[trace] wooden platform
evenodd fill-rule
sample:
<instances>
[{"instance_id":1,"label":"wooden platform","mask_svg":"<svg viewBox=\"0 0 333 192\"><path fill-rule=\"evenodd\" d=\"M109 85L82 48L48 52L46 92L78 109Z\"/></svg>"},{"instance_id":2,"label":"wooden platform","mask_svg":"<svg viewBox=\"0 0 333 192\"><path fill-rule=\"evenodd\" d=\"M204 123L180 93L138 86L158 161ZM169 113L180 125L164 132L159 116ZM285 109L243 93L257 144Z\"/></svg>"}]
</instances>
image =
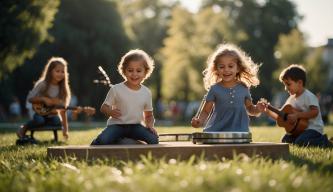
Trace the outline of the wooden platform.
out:
<instances>
[{"instance_id":1,"label":"wooden platform","mask_svg":"<svg viewBox=\"0 0 333 192\"><path fill-rule=\"evenodd\" d=\"M189 159L193 154L199 157L203 154L205 158L210 160L221 159L222 157L231 158L236 154L245 154L249 156L258 155L275 159L287 157L289 154L289 145L284 143L268 143L264 142L245 144L231 144L197 145L190 142L165 142L155 145L117 145L95 146L91 146L87 145L83 146L60 146L48 147L47 152L48 157L57 158L62 158L75 156L77 158L81 160L91 160L99 158L110 158L118 160L139 160L141 155L146 155L151 153L154 158L163 158L169 159L173 158L183 160Z\"/></svg>"}]
</instances>

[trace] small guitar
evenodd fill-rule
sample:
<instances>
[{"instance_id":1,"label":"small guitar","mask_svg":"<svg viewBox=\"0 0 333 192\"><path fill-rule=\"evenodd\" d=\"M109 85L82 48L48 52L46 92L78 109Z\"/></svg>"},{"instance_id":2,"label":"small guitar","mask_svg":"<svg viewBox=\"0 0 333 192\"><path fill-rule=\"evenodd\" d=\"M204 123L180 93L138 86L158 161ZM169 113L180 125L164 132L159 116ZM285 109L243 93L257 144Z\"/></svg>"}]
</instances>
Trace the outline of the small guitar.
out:
<instances>
[{"instance_id":1,"label":"small guitar","mask_svg":"<svg viewBox=\"0 0 333 192\"><path fill-rule=\"evenodd\" d=\"M266 104L268 109L278 115L278 117L276 121L278 126L286 128L285 129L285 131L296 137L302 133L308 126L308 119L302 118L296 119L298 120L294 123L289 122L287 119L288 115L291 114L298 112L300 112L300 110L296 109L290 105L285 105L282 109L278 109L269 104L266 100L262 99L259 101L262 102Z\"/></svg>"},{"instance_id":2,"label":"small guitar","mask_svg":"<svg viewBox=\"0 0 333 192\"><path fill-rule=\"evenodd\" d=\"M60 105L48 106L43 103L33 103L32 106L33 110L38 114L42 116L44 116L56 113L56 110L60 109L67 110L73 110L74 113L80 113L82 112L88 115L89 116L94 115L96 111L95 108L86 106L85 107L75 106L70 106L66 107L62 105Z\"/></svg>"}]
</instances>

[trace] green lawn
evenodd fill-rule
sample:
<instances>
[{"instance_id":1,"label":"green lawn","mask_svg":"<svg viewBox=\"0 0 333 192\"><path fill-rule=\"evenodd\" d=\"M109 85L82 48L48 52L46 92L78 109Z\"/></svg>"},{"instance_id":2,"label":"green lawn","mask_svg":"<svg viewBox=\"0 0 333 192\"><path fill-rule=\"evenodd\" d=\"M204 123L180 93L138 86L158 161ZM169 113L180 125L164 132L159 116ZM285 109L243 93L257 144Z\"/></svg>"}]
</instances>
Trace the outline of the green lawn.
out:
<instances>
[{"instance_id":1,"label":"green lawn","mask_svg":"<svg viewBox=\"0 0 333 192\"><path fill-rule=\"evenodd\" d=\"M78 161L73 158L69 158L61 160L47 159L46 154L47 146L60 145L88 145L101 129L72 129L70 133L70 141L54 144L46 141L53 138L52 132L44 132L36 133L35 137L42 141L41 145L18 146L14 145L16 138L15 132L11 129L0 128L0 191L125 191L231 191L235 192L244 191L333 191L333 149L303 148L291 146L290 151L291 155L286 159L272 160L259 157L236 156L232 159L224 159L213 161L206 161L202 158L192 158L186 161L155 159L149 156L143 158L138 162L131 162L115 161L111 159L103 159L90 162ZM283 129L272 127L252 127L251 130L254 141L263 141L278 142L283 134ZM176 133L193 132L199 130L183 127L175 127L171 128L159 127L158 133ZM325 131L329 136L333 137L333 127L328 127Z\"/></svg>"}]
</instances>

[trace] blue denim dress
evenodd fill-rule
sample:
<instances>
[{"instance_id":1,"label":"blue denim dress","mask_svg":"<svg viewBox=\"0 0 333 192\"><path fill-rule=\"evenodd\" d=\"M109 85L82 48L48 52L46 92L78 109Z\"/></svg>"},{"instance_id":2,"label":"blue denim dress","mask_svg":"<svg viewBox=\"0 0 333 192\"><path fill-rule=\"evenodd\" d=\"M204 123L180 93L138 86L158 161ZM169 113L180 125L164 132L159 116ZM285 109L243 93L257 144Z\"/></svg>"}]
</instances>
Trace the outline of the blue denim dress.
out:
<instances>
[{"instance_id":1,"label":"blue denim dress","mask_svg":"<svg viewBox=\"0 0 333 192\"><path fill-rule=\"evenodd\" d=\"M248 88L244 85L240 83L231 88L223 87L219 82L211 87L207 94L206 101L213 101L214 105L213 110L210 116L204 129L204 132L249 132L249 117L245 105L245 100L247 99L251 100L251 96Z\"/></svg>"}]
</instances>

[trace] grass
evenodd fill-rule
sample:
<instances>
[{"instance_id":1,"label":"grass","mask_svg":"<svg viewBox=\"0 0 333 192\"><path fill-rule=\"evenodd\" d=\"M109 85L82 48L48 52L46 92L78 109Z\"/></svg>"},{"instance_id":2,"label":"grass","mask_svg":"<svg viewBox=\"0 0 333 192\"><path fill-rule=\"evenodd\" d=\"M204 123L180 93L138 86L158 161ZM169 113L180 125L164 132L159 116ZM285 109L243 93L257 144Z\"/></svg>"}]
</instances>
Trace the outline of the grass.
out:
<instances>
[{"instance_id":1,"label":"grass","mask_svg":"<svg viewBox=\"0 0 333 192\"><path fill-rule=\"evenodd\" d=\"M179 161L175 159L154 159L149 155L136 162L115 161L111 159L102 159L94 161L77 161L74 157L60 160L46 158L46 150L48 146L61 145L87 145L102 129L72 129L70 135L70 140L66 142L52 143L46 141L53 138L53 134L49 132L34 133L36 137L44 142L39 145L18 146L14 145L16 138L15 132L11 129L1 128L0 133L0 191L120 191L231 191L235 192L242 191L333 191L333 149L307 148L302 148L294 146L290 147L290 158L274 160L260 157L248 157L240 154L232 159L223 159L212 161L207 161L203 158L192 158L186 161ZM263 141L278 142L284 133L282 129L269 127L253 127L251 130L254 141ZM193 132L199 130L183 127L172 128L160 127L158 133L176 133ZM328 127L325 131L329 136L333 136L333 127Z\"/></svg>"}]
</instances>

